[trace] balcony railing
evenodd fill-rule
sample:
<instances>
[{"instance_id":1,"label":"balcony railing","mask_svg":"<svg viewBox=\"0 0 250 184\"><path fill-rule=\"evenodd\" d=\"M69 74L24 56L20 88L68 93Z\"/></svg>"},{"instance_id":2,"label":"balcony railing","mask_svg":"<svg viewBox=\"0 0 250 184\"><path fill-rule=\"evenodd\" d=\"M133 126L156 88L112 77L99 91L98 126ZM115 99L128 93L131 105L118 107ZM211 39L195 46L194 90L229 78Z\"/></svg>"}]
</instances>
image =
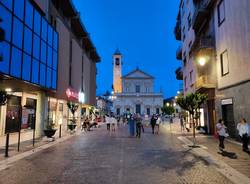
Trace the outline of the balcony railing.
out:
<instances>
[{"instance_id":1,"label":"balcony railing","mask_svg":"<svg viewBox=\"0 0 250 184\"><path fill-rule=\"evenodd\" d=\"M206 49L214 49L215 47L215 41L213 37L207 36L208 37L203 36L201 37L196 37L196 38L190 50L190 52L194 52Z\"/></svg>"},{"instance_id":2,"label":"balcony railing","mask_svg":"<svg viewBox=\"0 0 250 184\"><path fill-rule=\"evenodd\" d=\"M198 90L202 88L215 88L216 86L216 79L213 77L207 75L203 75L199 77L198 78L195 83L194 86L195 84L195 89Z\"/></svg>"},{"instance_id":3,"label":"balcony railing","mask_svg":"<svg viewBox=\"0 0 250 184\"><path fill-rule=\"evenodd\" d=\"M176 53L176 57L178 60L182 60L182 45L181 45L177 48Z\"/></svg>"},{"instance_id":4,"label":"balcony railing","mask_svg":"<svg viewBox=\"0 0 250 184\"><path fill-rule=\"evenodd\" d=\"M203 24L208 17L209 11L210 11L213 4L214 2L215 4L215 0L199 0L201 1L194 0L195 6L195 10L192 20L193 20L192 23L193 28L195 32L197 32Z\"/></svg>"},{"instance_id":5,"label":"balcony railing","mask_svg":"<svg viewBox=\"0 0 250 184\"><path fill-rule=\"evenodd\" d=\"M181 21L179 20L177 20L174 32L175 32L175 36L176 40L182 41L181 40Z\"/></svg>"}]
</instances>

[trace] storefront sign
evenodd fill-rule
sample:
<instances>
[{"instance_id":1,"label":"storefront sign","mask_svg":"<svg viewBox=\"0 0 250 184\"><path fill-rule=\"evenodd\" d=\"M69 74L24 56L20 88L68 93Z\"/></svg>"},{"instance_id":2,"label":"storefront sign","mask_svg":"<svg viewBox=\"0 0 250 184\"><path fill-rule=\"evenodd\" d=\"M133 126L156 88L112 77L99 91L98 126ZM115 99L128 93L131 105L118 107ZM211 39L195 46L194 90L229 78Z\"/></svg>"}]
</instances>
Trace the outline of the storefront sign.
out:
<instances>
[{"instance_id":1,"label":"storefront sign","mask_svg":"<svg viewBox=\"0 0 250 184\"><path fill-rule=\"evenodd\" d=\"M229 99L225 99L221 100L221 105L228 105L233 104L233 99L231 98L227 98Z\"/></svg>"},{"instance_id":2,"label":"storefront sign","mask_svg":"<svg viewBox=\"0 0 250 184\"><path fill-rule=\"evenodd\" d=\"M72 88L68 88L66 91L66 94L69 99L78 100L78 92L77 92L73 89Z\"/></svg>"}]
</instances>

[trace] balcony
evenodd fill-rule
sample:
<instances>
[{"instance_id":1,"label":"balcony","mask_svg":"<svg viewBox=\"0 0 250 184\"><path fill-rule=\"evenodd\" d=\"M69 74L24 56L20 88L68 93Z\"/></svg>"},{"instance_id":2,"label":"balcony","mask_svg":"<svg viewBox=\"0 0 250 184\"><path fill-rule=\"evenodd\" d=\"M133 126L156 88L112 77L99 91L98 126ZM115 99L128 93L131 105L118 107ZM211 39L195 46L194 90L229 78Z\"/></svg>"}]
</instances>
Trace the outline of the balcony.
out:
<instances>
[{"instance_id":1,"label":"balcony","mask_svg":"<svg viewBox=\"0 0 250 184\"><path fill-rule=\"evenodd\" d=\"M195 6L195 11L192 20L192 26L195 32L197 33L202 25L205 23L209 15L210 10L212 10L212 8L211 8L215 2L215 0L199 0L201 1L194 0Z\"/></svg>"},{"instance_id":2,"label":"balcony","mask_svg":"<svg viewBox=\"0 0 250 184\"><path fill-rule=\"evenodd\" d=\"M200 37L196 37L196 38L190 50L190 52L198 52L202 50L212 50L212 52L215 48L215 41L213 37L209 36L205 37L207 36L202 36Z\"/></svg>"},{"instance_id":3,"label":"balcony","mask_svg":"<svg viewBox=\"0 0 250 184\"><path fill-rule=\"evenodd\" d=\"M176 57L178 60L182 60L182 45L180 45L177 50L176 53Z\"/></svg>"},{"instance_id":4,"label":"balcony","mask_svg":"<svg viewBox=\"0 0 250 184\"><path fill-rule=\"evenodd\" d=\"M216 88L216 79L213 77L207 75L203 75L199 77L198 78L194 84L195 88L196 91L201 89L204 88L208 89L211 88Z\"/></svg>"},{"instance_id":5,"label":"balcony","mask_svg":"<svg viewBox=\"0 0 250 184\"><path fill-rule=\"evenodd\" d=\"M182 41L181 40L181 21L179 20L177 20L176 25L174 31L176 40Z\"/></svg>"}]
</instances>

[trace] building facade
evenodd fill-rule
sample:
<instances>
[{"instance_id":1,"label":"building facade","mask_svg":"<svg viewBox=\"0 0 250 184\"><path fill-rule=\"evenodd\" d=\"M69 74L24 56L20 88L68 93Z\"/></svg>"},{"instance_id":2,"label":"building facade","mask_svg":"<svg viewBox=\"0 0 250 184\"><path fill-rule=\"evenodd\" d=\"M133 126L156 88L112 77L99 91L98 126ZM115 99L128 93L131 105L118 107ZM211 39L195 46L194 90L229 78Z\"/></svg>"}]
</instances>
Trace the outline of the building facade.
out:
<instances>
[{"instance_id":1,"label":"building facade","mask_svg":"<svg viewBox=\"0 0 250 184\"><path fill-rule=\"evenodd\" d=\"M66 130L68 120L70 117L70 112L68 111L67 102L72 102L80 104L77 114L78 119L91 106L96 105L96 99L95 95L96 85L96 64L100 59L74 6L70 0L59 1L55 0L9 0L0 2L0 17L2 21L0 25L3 29L5 33L3 42L0 42L0 48L2 55L2 61L0 61L0 91L6 91L8 94L7 104L0 106L0 137L8 132L15 132L21 128L21 141L23 137L32 138L32 136L22 136L22 135L31 134L35 128L36 137L42 136L48 120L52 120L57 126L61 123Z\"/></svg>"},{"instance_id":2,"label":"building facade","mask_svg":"<svg viewBox=\"0 0 250 184\"><path fill-rule=\"evenodd\" d=\"M121 70L122 64L122 59L121 61L122 55L119 53L115 52L114 57L115 59L113 64L114 70L114 76L122 76L120 79L122 83L118 83L118 84L122 86L117 86L117 83L114 83L113 85L114 89L122 89L122 92L114 92L114 100L113 105L115 113L118 116L128 112L133 113L146 114L150 115L155 114L161 114L161 109L163 105L163 93L154 93L154 77L142 71L138 68L123 76L120 72L119 74L116 73L123 71Z\"/></svg>"},{"instance_id":3,"label":"building facade","mask_svg":"<svg viewBox=\"0 0 250 184\"><path fill-rule=\"evenodd\" d=\"M240 1L228 0L200 0L202 1L181 0L175 30L176 39L181 41L181 45L176 52L177 59L182 60L183 66L184 94L195 92L203 93L208 95L208 99L201 110L206 127L207 126L210 133L214 133L215 129L215 124L220 118L224 119L231 137L236 137L236 125L242 117L249 118L249 103L246 97L249 91L249 69L250 65L248 61L249 55L249 39L250 35L247 31L249 28L249 16L247 12L250 4L247 0Z\"/></svg>"}]
</instances>

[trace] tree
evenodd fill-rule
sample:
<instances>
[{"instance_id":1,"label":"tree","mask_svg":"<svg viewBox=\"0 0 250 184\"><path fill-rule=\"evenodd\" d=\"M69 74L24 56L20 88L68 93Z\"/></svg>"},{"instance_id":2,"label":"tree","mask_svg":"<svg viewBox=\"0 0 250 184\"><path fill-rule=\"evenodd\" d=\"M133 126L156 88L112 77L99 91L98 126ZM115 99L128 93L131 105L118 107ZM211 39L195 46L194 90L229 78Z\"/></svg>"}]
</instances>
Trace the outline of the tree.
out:
<instances>
[{"instance_id":1,"label":"tree","mask_svg":"<svg viewBox=\"0 0 250 184\"><path fill-rule=\"evenodd\" d=\"M161 109L164 114L168 115L172 115L175 111L174 107L170 106L164 105Z\"/></svg>"},{"instance_id":2,"label":"tree","mask_svg":"<svg viewBox=\"0 0 250 184\"><path fill-rule=\"evenodd\" d=\"M207 95L199 93L190 93L185 96L181 95L179 95L176 101L177 104L183 109L189 112L191 121L192 122L193 132L193 145L195 148L196 140L196 136L195 132L197 121L198 120L200 116L199 114L199 110L204 102L207 100Z\"/></svg>"}]
</instances>

